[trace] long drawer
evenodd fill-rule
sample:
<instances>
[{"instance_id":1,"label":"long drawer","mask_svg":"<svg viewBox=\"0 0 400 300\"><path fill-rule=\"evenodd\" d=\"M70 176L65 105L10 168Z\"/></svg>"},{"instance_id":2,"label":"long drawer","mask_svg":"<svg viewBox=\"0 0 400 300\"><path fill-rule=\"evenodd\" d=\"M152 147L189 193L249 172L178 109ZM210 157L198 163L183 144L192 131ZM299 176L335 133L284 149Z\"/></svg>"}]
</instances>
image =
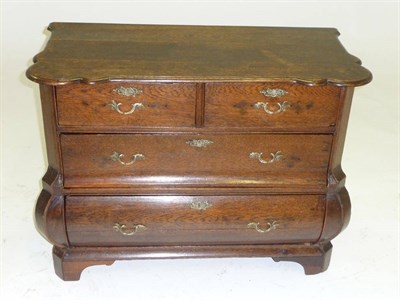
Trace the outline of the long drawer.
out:
<instances>
[{"instance_id":1,"label":"long drawer","mask_svg":"<svg viewBox=\"0 0 400 300\"><path fill-rule=\"evenodd\" d=\"M177 135L161 134L62 134L61 139L62 157L65 187L126 187L148 185L172 185L235 186L273 186L308 185L326 187L326 175L332 139L332 135L250 134Z\"/></svg>"},{"instance_id":2,"label":"long drawer","mask_svg":"<svg viewBox=\"0 0 400 300\"><path fill-rule=\"evenodd\" d=\"M57 97L58 123L62 126L73 126L88 127L99 126L106 127L110 126L115 127L184 127L194 126L195 117L196 85L183 83L160 83L154 84L122 82L90 85L86 84L73 84L57 87L56 91Z\"/></svg>"},{"instance_id":3,"label":"long drawer","mask_svg":"<svg viewBox=\"0 0 400 300\"><path fill-rule=\"evenodd\" d=\"M69 240L72 246L119 246L142 245L167 245L230 244L261 244L285 242L312 242L317 240L322 229L325 206L324 196L316 195L289 195L271 196L211 196L207 197L195 196L143 196L139 197L95 196L71 196L66 198L66 223Z\"/></svg>"}]
</instances>

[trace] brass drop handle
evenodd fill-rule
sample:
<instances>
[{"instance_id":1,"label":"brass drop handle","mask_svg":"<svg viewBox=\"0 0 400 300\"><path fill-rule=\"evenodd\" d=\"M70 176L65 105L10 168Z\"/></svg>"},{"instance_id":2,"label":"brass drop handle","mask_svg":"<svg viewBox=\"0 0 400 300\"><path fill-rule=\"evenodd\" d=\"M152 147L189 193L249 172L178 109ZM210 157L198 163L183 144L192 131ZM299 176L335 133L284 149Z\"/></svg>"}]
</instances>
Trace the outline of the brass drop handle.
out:
<instances>
[{"instance_id":1,"label":"brass drop handle","mask_svg":"<svg viewBox=\"0 0 400 300\"><path fill-rule=\"evenodd\" d=\"M265 229L261 229L259 226L261 225L257 222L252 222L248 224L247 225L248 228L252 228L256 230L256 231L260 233L264 233L264 234L276 229L279 225L276 220L272 222L267 222L267 226Z\"/></svg>"},{"instance_id":2,"label":"brass drop handle","mask_svg":"<svg viewBox=\"0 0 400 300\"><path fill-rule=\"evenodd\" d=\"M253 108L257 109L261 109L262 108L265 112L266 113L272 115L280 113L286 111L286 109L290 107L290 104L286 101L285 101L281 103L277 103L274 105L275 109L269 107L269 103L267 102L256 102L253 106ZM269 98L279 98L284 96L289 93L286 90L278 88L273 89L269 88L260 91L260 93Z\"/></svg>"},{"instance_id":3,"label":"brass drop handle","mask_svg":"<svg viewBox=\"0 0 400 300\"><path fill-rule=\"evenodd\" d=\"M136 234L137 232L142 230L146 230L148 228L145 226L140 224L136 225L134 225L130 228L129 228L124 224L116 223L113 225L113 229L118 232L119 232L123 235L129 236L132 235Z\"/></svg>"},{"instance_id":4,"label":"brass drop handle","mask_svg":"<svg viewBox=\"0 0 400 300\"><path fill-rule=\"evenodd\" d=\"M285 101L281 103L276 103L275 107L277 108L275 110L271 110L269 107L269 103L267 102L258 102L253 105L254 108L257 109L263 108L264 111L268 114L272 115L280 113L286 111L286 109L290 107L290 104L286 101Z\"/></svg>"},{"instance_id":5,"label":"brass drop handle","mask_svg":"<svg viewBox=\"0 0 400 300\"><path fill-rule=\"evenodd\" d=\"M270 153L271 159L267 160L263 159L262 157L263 153L256 152L252 152L249 154L249 158L252 159L258 160L260 163L264 164L268 164L281 160L283 157L283 155L281 151L277 151L276 153Z\"/></svg>"},{"instance_id":6,"label":"brass drop handle","mask_svg":"<svg viewBox=\"0 0 400 300\"><path fill-rule=\"evenodd\" d=\"M134 113L136 110L143 109L146 107L141 103L135 103L131 104L131 109L128 111L122 111L119 107L123 104L118 102L118 104L115 100L111 100L111 103L109 104L111 107L111 109L123 115L128 115Z\"/></svg>"},{"instance_id":7,"label":"brass drop handle","mask_svg":"<svg viewBox=\"0 0 400 300\"><path fill-rule=\"evenodd\" d=\"M113 161L116 161L125 166L131 165L137 161L144 160L145 158L145 156L143 154L139 153L132 155L132 159L130 161L126 162L122 160L125 155L121 153L114 151L112 155L110 156Z\"/></svg>"}]
</instances>

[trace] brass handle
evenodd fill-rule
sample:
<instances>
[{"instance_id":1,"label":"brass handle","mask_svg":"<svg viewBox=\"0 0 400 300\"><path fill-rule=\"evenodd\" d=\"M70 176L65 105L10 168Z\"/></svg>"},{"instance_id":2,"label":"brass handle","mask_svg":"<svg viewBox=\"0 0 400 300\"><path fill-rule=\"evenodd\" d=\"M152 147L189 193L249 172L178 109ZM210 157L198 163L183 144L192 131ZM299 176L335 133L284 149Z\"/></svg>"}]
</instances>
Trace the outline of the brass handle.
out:
<instances>
[{"instance_id":1,"label":"brass handle","mask_svg":"<svg viewBox=\"0 0 400 300\"><path fill-rule=\"evenodd\" d=\"M263 164L267 164L272 163L278 161L282 159L283 155L281 151L277 151L276 153L270 153L271 159L269 160L264 160L262 157L263 153L253 152L250 153L249 156L250 159L255 159L259 161L259 162Z\"/></svg>"},{"instance_id":2,"label":"brass handle","mask_svg":"<svg viewBox=\"0 0 400 300\"><path fill-rule=\"evenodd\" d=\"M113 229L116 231L121 233L121 234L129 236L134 234L141 230L145 230L148 228L145 226L140 224L132 226L133 227L129 229L125 224L116 223L113 225Z\"/></svg>"},{"instance_id":3,"label":"brass handle","mask_svg":"<svg viewBox=\"0 0 400 300\"><path fill-rule=\"evenodd\" d=\"M130 97L129 96L135 97L137 95L142 93L143 91L143 90L135 88L136 87L128 87L128 88L121 86L121 87L114 89L113 88L113 92L117 93L118 95Z\"/></svg>"},{"instance_id":4,"label":"brass handle","mask_svg":"<svg viewBox=\"0 0 400 300\"><path fill-rule=\"evenodd\" d=\"M208 201L192 201L190 205L190 208L198 210L205 210L211 207L212 207L212 203L211 205Z\"/></svg>"},{"instance_id":5,"label":"brass handle","mask_svg":"<svg viewBox=\"0 0 400 300\"><path fill-rule=\"evenodd\" d=\"M122 111L120 108L120 107L122 104L123 103L118 103L114 100L112 100L110 104L112 110L114 110L120 114L125 115L131 114L137 110L139 109L143 109L146 107L141 103L135 103L131 104L131 109L128 111Z\"/></svg>"},{"instance_id":6,"label":"brass handle","mask_svg":"<svg viewBox=\"0 0 400 300\"><path fill-rule=\"evenodd\" d=\"M274 222L267 222L267 226L266 229L262 229L258 226L261 224L253 222L248 224L247 225L248 228L252 228L256 230L257 232L262 233L267 233L271 231L276 229L279 225L276 221L272 221Z\"/></svg>"},{"instance_id":7,"label":"brass handle","mask_svg":"<svg viewBox=\"0 0 400 300\"><path fill-rule=\"evenodd\" d=\"M132 155L132 157L131 161L125 162L122 160L125 155L114 151L112 155L110 156L113 161L118 161L120 164L125 165L131 165L137 161L144 160L145 158L145 156L143 154L139 153Z\"/></svg>"},{"instance_id":8,"label":"brass handle","mask_svg":"<svg viewBox=\"0 0 400 300\"><path fill-rule=\"evenodd\" d=\"M260 91L260 93L267 97L273 97L271 98L281 97L289 93L285 90L277 88L278 89L272 89L268 88Z\"/></svg>"},{"instance_id":9,"label":"brass handle","mask_svg":"<svg viewBox=\"0 0 400 300\"><path fill-rule=\"evenodd\" d=\"M276 103L276 107L278 108L274 110L270 110L268 107L269 103L267 102L258 102L253 105L254 108L256 109L263 108L266 113L271 115L280 113L286 111L286 109L290 107L290 104L286 101L285 101L281 103Z\"/></svg>"},{"instance_id":10,"label":"brass handle","mask_svg":"<svg viewBox=\"0 0 400 300\"><path fill-rule=\"evenodd\" d=\"M204 139L192 139L194 140L190 140L186 141L186 144L191 145L189 146L200 148L204 148L214 143L213 141Z\"/></svg>"}]
</instances>

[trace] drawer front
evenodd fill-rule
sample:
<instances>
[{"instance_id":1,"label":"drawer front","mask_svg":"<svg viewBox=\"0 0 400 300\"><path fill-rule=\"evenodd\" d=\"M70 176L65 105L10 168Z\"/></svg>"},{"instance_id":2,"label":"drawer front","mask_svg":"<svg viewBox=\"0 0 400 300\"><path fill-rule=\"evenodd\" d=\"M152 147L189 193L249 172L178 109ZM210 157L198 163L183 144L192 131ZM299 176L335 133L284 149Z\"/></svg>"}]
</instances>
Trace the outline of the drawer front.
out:
<instances>
[{"instance_id":1,"label":"drawer front","mask_svg":"<svg viewBox=\"0 0 400 300\"><path fill-rule=\"evenodd\" d=\"M219 83L206 84L205 121L205 127L212 127L222 126L231 127L255 127L270 128L274 130L285 129L309 129L313 128L317 129L334 127L336 122L336 117L338 109L341 89L338 87L329 86L319 87L311 87L302 85L273 83L264 84L242 83L227 84Z\"/></svg>"},{"instance_id":2,"label":"drawer front","mask_svg":"<svg viewBox=\"0 0 400 300\"><path fill-rule=\"evenodd\" d=\"M131 187L147 185L168 185L177 186L194 185L213 186L217 185L238 187L251 186L280 186L301 185L326 186L326 175L332 138L331 135L282 135L276 134L264 135L260 134L200 135L176 135L122 134L118 135L106 134L63 134L61 140L65 187Z\"/></svg>"},{"instance_id":3,"label":"drawer front","mask_svg":"<svg viewBox=\"0 0 400 300\"><path fill-rule=\"evenodd\" d=\"M193 196L149 196L133 197L71 196L66 198L66 222L69 239L72 246L119 246L142 245L182 245L211 244L234 244L245 243L254 244L302 242L312 242L317 240L321 232L325 207L324 196L314 195L283 195L281 196L213 196L209 197Z\"/></svg>"},{"instance_id":4,"label":"drawer front","mask_svg":"<svg viewBox=\"0 0 400 300\"><path fill-rule=\"evenodd\" d=\"M126 83L108 83L91 85L85 84L73 84L57 87L57 99L58 117L59 125L64 126L118 126L141 127L168 127L179 126L183 127L194 126L195 116L196 88L195 84L160 84Z\"/></svg>"}]
</instances>

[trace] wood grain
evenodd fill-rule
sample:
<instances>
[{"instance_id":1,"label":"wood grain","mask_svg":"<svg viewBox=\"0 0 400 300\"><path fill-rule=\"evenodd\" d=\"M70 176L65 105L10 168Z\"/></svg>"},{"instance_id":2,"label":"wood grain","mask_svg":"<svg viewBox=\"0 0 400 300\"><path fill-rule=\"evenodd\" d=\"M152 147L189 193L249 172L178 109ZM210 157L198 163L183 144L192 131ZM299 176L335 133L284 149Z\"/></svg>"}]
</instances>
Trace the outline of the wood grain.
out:
<instances>
[{"instance_id":1,"label":"wood grain","mask_svg":"<svg viewBox=\"0 0 400 300\"><path fill-rule=\"evenodd\" d=\"M359 59L347 53L338 39L339 32L333 28L294 28L260 27L208 26L175 26L64 23L52 23L49 27L52 33L45 50L35 57L35 64L28 69L27 76L32 80L42 83L54 85L61 85L73 82L84 82L89 83L120 80L179 81L218 82L257 81L295 82L310 85L321 85L330 84L343 86L353 86L367 84L372 78L371 72L360 66Z\"/></svg>"},{"instance_id":2,"label":"wood grain","mask_svg":"<svg viewBox=\"0 0 400 300\"><path fill-rule=\"evenodd\" d=\"M64 247L68 245L68 239L66 233L64 218L65 214L65 210L63 190L63 182L61 174L62 166L60 150L60 145L59 134L57 130L57 121L56 104L54 100L55 96L55 88L50 86L40 85L41 103L44 127L44 133L46 141L46 150L48 166L47 170L42 179L42 190L38 197L34 213L34 217L35 225L40 234L46 238L51 244Z\"/></svg>"},{"instance_id":3,"label":"wood grain","mask_svg":"<svg viewBox=\"0 0 400 300\"><path fill-rule=\"evenodd\" d=\"M320 239L322 241L327 241L332 239L337 236L340 232L346 228L350 220L351 210L351 206L349 194L345 187L346 176L341 167L341 162L344 146L347 127L348 124L354 88L348 88L341 94L341 104L338 119L339 121L339 125L334 135L334 141L331 152L330 165L328 173L327 207L323 230Z\"/></svg>"},{"instance_id":4,"label":"wood grain","mask_svg":"<svg viewBox=\"0 0 400 300\"><path fill-rule=\"evenodd\" d=\"M309 128L335 127L340 98L341 88L332 86L320 87L313 87L284 83L237 83L233 84L221 83L206 84L205 122L205 126L217 128L222 127L244 127L248 128L255 127L271 128L285 130L289 128L295 128L300 131ZM255 108L254 106L257 102L268 103L267 108L272 111L279 110L279 104L286 102L290 105L286 110L276 114L269 114L265 112L263 108ZM282 89L288 93L280 97L267 97L259 92L267 89Z\"/></svg>"},{"instance_id":5,"label":"wood grain","mask_svg":"<svg viewBox=\"0 0 400 300\"><path fill-rule=\"evenodd\" d=\"M89 127L95 125L109 126L113 127L117 126L142 127L190 127L194 126L195 120L196 84L147 84L139 82L121 82L113 84L98 84L94 85L82 84L74 84L57 87L57 97L58 119L59 125L64 126L74 126ZM140 89L141 93L135 96L128 96L118 95L114 90L120 87ZM121 114L111 108L112 100L122 105L118 108L123 112L129 112L132 108L132 104L136 103L140 103L144 106L130 114Z\"/></svg>"},{"instance_id":6,"label":"wood grain","mask_svg":"<svg viewBox=\"0 0 400 300\"><path fill-rule=\"evenodd\" d=\"M281 243L289 240L294 243L312 242L319 238L322 227L325 206L325 196L317 195L287 195L283 196L232 196L228 197L174 196L113 197L97 196L75 196L67 197L66 204L66 220L68 235L72 246L121 246L144 245L180 245L221 244L252 244ZM115 223L126 225L128 230L139 224L146 226L145 230L139 231L133 235L127 236L112 229ZM254 222L259 223L260 229L264 230L269 227L267 222L275 222L279 224L277 228L266 233L259 233L253 228L247 228L248 224ZM192 202L206 201L212 206L204 210L198 210L191 208Z\"/></svg>"},{"instance_id":7,"label":"wood grain","mask_svg":"<svg viewBox=\"0 0 400 300\"><path fill-rule=\"evenodd\" d=\"M273 257L273 260L277 262L284 261L289 261L296 262L302 265L304 269L306 275L314 275L326 271L330 263L331 256L332 252L332 244L329 242L319 244L320 252L319 254L311 256L287 256Z\"/></svg>"},{"instance_id":8,"label":"wood grain","mask_svg":"<svg viewBox=\"0 0 400 300\"><path fill-rule=\"evenodd\" d=\"M50 166L42 180L43 189L38 197L34 213L34 217L35 225L40 234L52 244L62 247L65 247L69 245L64 219L65 219L65 207L64 196L62 193L62 181L60 175L53 169Z\"/></svg>"},{"instance_id":9,"label":"wood grain","mask_svg":"<svg viewBox=\"0 0 400 300\"><path fill-rule=\"evenodd\" d=\"M188 184L200 186L231 186L236 187L298 185L326 187L326 175L329 159L332 135L266 135L258 134L236 135L227 135L219 134L199 136L195 135L102 135L66 134L61 136L62 152L64 172L64 187L130 187L148 185L170 185L183 186ZM261 163L256 159L251 159L248 154L255 152L263 153L262 159L271 160L271 153L275 153L280 150L283 156L281 160L266 164ZM115 151L124 154L122 161L127 163L132 160L133 155L139 153L144 155L145 159L127 166L113 160L111 156ZM194 139L204 139L214 142L205 148L198 148L190 146L186 143Z\"/></svg>"},{"instance_id":10,"label":"wood grain","mask_svg":"<svg viewBox=\"0 0 400 300\"><path fill-rule=\"evenodd\" d=\"M52 34L44 50L33 58L35 63L26 71L27 76L40 84L44 126L49 167L43 179L43 189L38 199L35 211L35 223L39 232L53 245L53 257L56 274L65 280L78 280L83 269L91 265L112 264L115 260L157 258L243 257L270 256L276 261L291 261L301 263L307 275L325 271L329 264L332 247L330 242L347 226L350 216L350 199L345 186L345 174L340 167L354 86L366 84L372 79L371 73L362 67L359 59L347 53L339 41L337 30L332 28L308 28L134 25L108 24L52 23L49 28ZM267 114L253 105L257 102L268 103L269 110L276 110L285 100L289 106L278 114ZM117 223L131 229L140 223L147 229L128 236L114 228ZM265 161L269 160L281 150L281 160L263 164L248 155L257 151ZM131 114L119 114L111 102L120 103L120 111L129 111L134 103L141 103L143 108ZM119 95L115 90L121 87L141 89L141 93L134 96ZM259 91L269 89L284 89L287 93L278 97L266 97ZM264 234L247 226L256 222L262 231L275 221L278 226ZM208 147L193 147L187 143L192 140L212 140ZM210 206L205 210L194 210L190 204L207 201ZM125 166L137 152L143 154L145 159ZM112 156L115 151L123 155L120 162Z\"/></svg>"},{"instance_id":11,"label":"wood grain","mask_svg":"<svg viewBox=\"0 0 400 300\"><path fill-rule=\"evenodd\" d=\"M314 274L325 271L329 265L332 246L330 242L323 244L317 243L313 244L309 243L302 244L238 245L215 245L211 246L207 245L189 246L157 246L103 247L80 247L62 248L54 247L53 252L54 264L57 275L64 280L79 280L82 271L89 266L103 264L110 265L116 260L151 259L202 258L241 257L271 257L276 261L293 261L301 264L304 268L306 274Z\"/></svg>"}]
</instances>

